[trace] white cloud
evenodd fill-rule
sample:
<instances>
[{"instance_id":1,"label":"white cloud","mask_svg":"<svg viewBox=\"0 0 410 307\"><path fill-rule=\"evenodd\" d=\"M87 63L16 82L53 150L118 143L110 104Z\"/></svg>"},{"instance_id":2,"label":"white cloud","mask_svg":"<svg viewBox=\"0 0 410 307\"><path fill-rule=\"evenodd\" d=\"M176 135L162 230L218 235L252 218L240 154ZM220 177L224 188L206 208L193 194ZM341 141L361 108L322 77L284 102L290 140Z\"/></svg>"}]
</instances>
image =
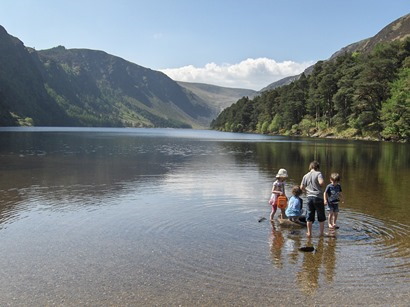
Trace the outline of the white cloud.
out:
<instances>
[{"instance_id":1,"label":"white cloud","mask_svg":"<svg viewBox=\"0 0 410 307\"><path fill-rule=\"evenodd\" d=\"M202 67L197 67L190 65L178 68L162 69L161 71L166 74L171 78L176 81L194 82L212 84L220 86L238 88L243 88L259 90L268 85L283 78L299 74L303 71L314 62L309 62L299 63L291 61L277 62L274 60L266 58L259 58L255 59L249 58L237 64L224 64L220 65L213 63L209 63Z\"/></svg>"}]
</instances>

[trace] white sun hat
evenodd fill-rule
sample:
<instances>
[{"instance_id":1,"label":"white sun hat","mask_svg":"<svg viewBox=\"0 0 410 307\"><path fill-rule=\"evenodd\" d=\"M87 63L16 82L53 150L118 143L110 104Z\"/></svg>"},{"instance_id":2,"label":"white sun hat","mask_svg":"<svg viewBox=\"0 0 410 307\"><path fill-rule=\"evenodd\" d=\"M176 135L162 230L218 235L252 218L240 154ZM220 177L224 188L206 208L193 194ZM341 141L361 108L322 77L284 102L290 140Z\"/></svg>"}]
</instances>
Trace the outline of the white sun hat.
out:
<instances>
[{"instance_id":1,"label":"white sun hat","mask_svg":"<svg viewBox=\"0 0 410 307\"><path fill-rule=\"evenodd\" d=\"M288 177L288 173L287 173L286 169L280 169L277 174L276 177L277 178L281 177L282 178L286 178Z\"/></svg>"}]
</instances>

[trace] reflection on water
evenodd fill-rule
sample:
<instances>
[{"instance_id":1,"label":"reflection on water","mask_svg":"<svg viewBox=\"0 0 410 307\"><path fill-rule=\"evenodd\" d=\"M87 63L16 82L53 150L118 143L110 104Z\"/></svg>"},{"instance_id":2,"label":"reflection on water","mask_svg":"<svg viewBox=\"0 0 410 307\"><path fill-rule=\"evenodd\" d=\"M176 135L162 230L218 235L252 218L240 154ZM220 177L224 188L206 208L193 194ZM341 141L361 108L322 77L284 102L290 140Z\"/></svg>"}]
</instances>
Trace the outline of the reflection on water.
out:
<instances>
[{"instance_id":1,"label":"reflection on water","mask_svg":"<svg viewBox=\"0 0 410 307\"><path fill-rule=\"evenodd\" d=\"M161 129L85 129L25 128L0 133L0 245L2 249L0 287L0 303L23 305L273 305L299 304L319 305L324 303L386 305L398 305L407 300L410 272L410 249L409 196L405 193L410 171L409 146L404 144L298 139L189 130ZM292 185L299 183L312 159L318 159L326 179L332 171L340 172L346 201L339 215L340 227L333 236L306 238L306 229L287 227L266 221L257 223L261 216L268 217L270 209L267 203L273 178L279 168L286 168L290 176L286 184L288 195ZM299 247L314 246L315 252L300 252Z\"/></svg>"},{"instance_id":2,"label":"reflection on water","mask_svg":"<svg viewBox=\"0 0 410 307\"><path fill-rule=\"evenodd\" d=\"M272 230L271 252L274 265L278 268L282 268L284 263L288 263L293 266L296 273L296 278L299 288L306 294L314 294L319 286L319 279L321 272L326 279L325 282L328 285L333 282L335 271L336 261L335 252L336 242L335 238L326 238L326 243L323 237L319 238L314 248L314 252L302 252L299 250L302 246L314 246L312 239L308 238L305 242L301 242L306 233L300 229L294 230L284 229L279 231L273 223Z\"/></svg>"}]
</instances>

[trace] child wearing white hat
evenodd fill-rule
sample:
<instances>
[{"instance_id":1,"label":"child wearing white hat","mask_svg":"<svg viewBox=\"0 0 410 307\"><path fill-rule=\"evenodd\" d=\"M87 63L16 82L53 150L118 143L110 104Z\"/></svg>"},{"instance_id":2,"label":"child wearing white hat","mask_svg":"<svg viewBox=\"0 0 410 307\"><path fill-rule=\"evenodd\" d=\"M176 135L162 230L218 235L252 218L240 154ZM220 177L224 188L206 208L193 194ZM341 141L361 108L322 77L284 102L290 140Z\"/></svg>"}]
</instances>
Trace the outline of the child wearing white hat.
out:
<instances>
[{"instance_id":1,"label":"child wearing white hat","mask_svg":"<svg viewBox=\"0 0 410 307\"><path fill-rule=\"evenodd\" d=\"M274 181L272 188L272 194L269 203L271 205L272 209L270 216L270 220L273 221L275 213L276 213L278 206L278 198L281 194L286 196L285 191L285 181L288 176L286 169L280 169L277 174L276 177L276 181ZM281 218L285 218L285 209L281 209Z\"/></svg>"}]
</instances>

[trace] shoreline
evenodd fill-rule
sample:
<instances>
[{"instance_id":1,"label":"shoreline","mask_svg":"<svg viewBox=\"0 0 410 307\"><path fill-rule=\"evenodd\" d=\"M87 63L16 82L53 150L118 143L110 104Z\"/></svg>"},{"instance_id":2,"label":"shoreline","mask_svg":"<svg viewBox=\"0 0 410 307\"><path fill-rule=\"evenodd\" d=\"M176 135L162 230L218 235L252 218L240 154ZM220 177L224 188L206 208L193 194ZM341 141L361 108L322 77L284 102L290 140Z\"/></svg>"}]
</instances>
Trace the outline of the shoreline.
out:
<instances>
[{"instance_id":1,"label":"shoreline","mask_svg":"<svg viewBox=\"0 0 410 307\"><path fill-rule=\"evenodd\" d=\"M327 139L352 140L364 141L381 142L404 144L409 142L406 140L398 140L384 139L384 138L367 135L365 136L359 136L354 132L350 134L346 131L343 133L336 133L333 129L317 131L312 134L304 134L299 131L294 133L290 131L281 131L284 133L262 133L255 131L228 131L217 129L213 129L209 127L204 129L192 128L172 128L170 129L199 130L209 130L225 132L238 133L247 133L263 135L279 136L302 137L310 138ZM68 127L62 126L49 126L19 125L17 126L1 126L0 128L45 128L43 127L52 128L79 128L77 129L86 128L154 128L162 128L166 129L166 127L120 127L80 126L72 126Z\"/></svg>"},{"instance_id":2,"label":"shoreline","mask_svg":"<svg viewBox=\"0 0 410 307\"><path fill-rule=\"evenodd\" d=\"M290 133L268 133L264 135L280 136L301 137L316 139L336 139L340 140L363 141L380 142L391 143L402 144L406 144L409 142L406 140L391 140L380 138L369 136L357 136L359 135L351 136L346 136L339 134L335 134L334 132L326 131L320 131L313 134ZM251 133L260 134L264 134L254 131L250 132Z\"/></svg>"}]
</instances>

